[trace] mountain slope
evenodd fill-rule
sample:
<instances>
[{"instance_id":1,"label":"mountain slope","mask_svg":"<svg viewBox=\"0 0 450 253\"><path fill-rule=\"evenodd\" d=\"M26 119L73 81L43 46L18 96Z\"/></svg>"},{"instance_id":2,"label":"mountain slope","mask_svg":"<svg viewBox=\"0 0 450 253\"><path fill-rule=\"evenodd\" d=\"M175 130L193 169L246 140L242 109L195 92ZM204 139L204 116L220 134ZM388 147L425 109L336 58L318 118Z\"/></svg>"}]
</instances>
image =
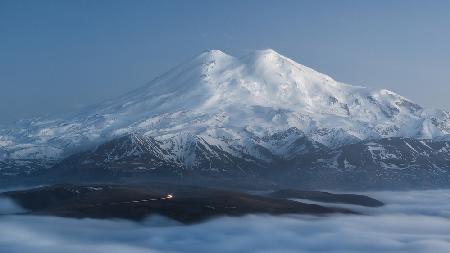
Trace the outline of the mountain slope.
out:
<instances>
[{"instance_id":1,"label":"mountain slope","mask_svg":"<svg viewBox=\"0 0 450 253\"><path fill-rule=\"evenodd\" d=\"M203 53L179 65L140 88L64 119L20 121L13 129L0 129L0 161L10 164L16 161L31 160L43 163L68 160L81 154L112 164L137 162L149 164L145 168L166 167L182 173L183 169L228 171L237 169L246 172L260 170L270 174L270 168L283 164L295 164L305 167L314 167L313 161L323 155L365 141L397 137L438 141L450 140L450 114L442 110L428 110L393 92L386 90L376 90L344 84L279 54L272 50L256 51L238 59L215 49ZM104 150L94 149L102 144L116 146L116 152L108 147ZM1 166L0 174L6 170ZM84 163L90 159L83 157Z\"/></svg>"},{"instance_id":2,"label":"mountain slope","mask_svg":"<svg viewBox=\"0 0 450 253\"><path fill-rule=\"evenodd\" d=\"M290 129L284 132L266 138L263 143L281 144L279 149L283 151L277 154L270 151L255 141L254 148L259 150L267 159L259 159L236 152L232 154L204 140L192 137L183 143L186 157L180 157L177 149L164 148L164 143L157 141L151 137L132 135L119 138L101 145L96 149L71 156L63 160L52 168L47 170L46 178L72 183L89 182L118 182L179 181L198 184L255 187L259 185L263 187L314 189L401 189L446 187L450 186L450 142L443 142L405 138L387 138L350 144L337 149L332 149L310 140L303 136L291 141L293 133L300 131L296 129Z\"/></svg>"},{"instance_id":3,"label":"mountain slope","mask_svg":"<svg viewBox=\"0 0 450 253\"><path fill-rule=\"evenodd\" d=\"M317 184L330 188L389 189L414 189L443 187L447 189L450 185L450 141L436 141L397 137L377 140L371 140L345 146L331 152L314 161L313 165L307 169L299 167L296 184L302 182L312 187Z\"/></svg>"}]
</instances>

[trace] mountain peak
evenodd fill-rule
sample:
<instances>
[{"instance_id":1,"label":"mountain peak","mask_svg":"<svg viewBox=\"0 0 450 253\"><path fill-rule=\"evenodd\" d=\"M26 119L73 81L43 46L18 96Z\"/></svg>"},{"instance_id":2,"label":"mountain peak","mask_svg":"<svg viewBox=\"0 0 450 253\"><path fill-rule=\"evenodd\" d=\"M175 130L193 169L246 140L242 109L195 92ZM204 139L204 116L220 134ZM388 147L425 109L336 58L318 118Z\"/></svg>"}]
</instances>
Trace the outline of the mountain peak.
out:
<instances>
[{"instance_id":1,"label":"mountain peak","mask_svg":"<svg viewBox=\"0 0 450 253\"><path fill-rule=\"evenodd\" d=\"M241 58L242 59L252 59L256 61L266 60L271 59L289 59L286 57L274 50L269 48L270 49L254 50L252 51L246 55Z\"/></svg>"},{"instance_id":2,"label":"mountain peak","mask_svg":"<svg viewBox=\"0 0 450 253\"><path fill-rule=\"evenodd\" d=\"M213 49L211 50L205 50L196 57L198 59L207 60L211 60L224 58L228 58L233 57L229 55L220 50Z\"/></svg>"},{"instance_id":3,"label":"mountain peak","mask_svg":"<svg viewBox=\"0 0 450 253\"><path fill-rule=\"evenodd\" d=\"M246 134L261 136L294 127L301 130L310 138L323 144L336 146L349 141L395 136L435 138L450 135L450 115L424 113L421 107L392 92L384 90L374 90L348 85L334 80L328 76L296 62L271 49L254 51L244 57L236 58L218 50L208 50L179 65L140 88L91 108L76 116L63 121L43 121L23 127L27 131L0 130L0 149L4 149L8 156L22 157L41 152L50 157L58 157L60 153L83 147L88 144L112 138L132 132L143 132L147 135L162 139L182 133L205 136L215 139L220 143L234 140L238 142L247 140Z\"/></svg>"},{"instance_id":4,"label":"mountain peak","mask_svg":"<svg viewBox=\"0 0 450 253\"><path fill-rule=\"evenodd\" d=\"M273 49L269 48L268 49L256 50L254 52L255 54L260 55L271 56L269 55L274 56L285 57Z\"/></svg>"}]
</instances>

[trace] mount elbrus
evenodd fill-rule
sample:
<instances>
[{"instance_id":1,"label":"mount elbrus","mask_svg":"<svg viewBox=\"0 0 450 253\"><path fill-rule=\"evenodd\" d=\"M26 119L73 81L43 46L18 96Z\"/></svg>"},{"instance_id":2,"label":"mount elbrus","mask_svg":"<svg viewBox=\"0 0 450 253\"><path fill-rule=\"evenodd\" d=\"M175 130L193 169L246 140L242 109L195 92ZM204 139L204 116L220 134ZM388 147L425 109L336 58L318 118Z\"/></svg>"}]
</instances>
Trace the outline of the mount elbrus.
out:
<instances>
[{"instance_id":1,"label":"mount elbrus","mask_svg":"<svg viewBox=\"0 0 450 253\"><path fill-rule=\"evenodd\" d=\"M258 182L278 186L305 188L429 188L450 186L450 114L443 110L428 110L394 92L347 85L300 64L272 50L256 51L238 59L215 49L205 52L174 68L138 89L67 118L20 121L13 128L0 130L0 183L39 183L50 179L54 181L115 181L176 180L189 182L242 183L243 185Z\"/></svg>"}]
</instances>

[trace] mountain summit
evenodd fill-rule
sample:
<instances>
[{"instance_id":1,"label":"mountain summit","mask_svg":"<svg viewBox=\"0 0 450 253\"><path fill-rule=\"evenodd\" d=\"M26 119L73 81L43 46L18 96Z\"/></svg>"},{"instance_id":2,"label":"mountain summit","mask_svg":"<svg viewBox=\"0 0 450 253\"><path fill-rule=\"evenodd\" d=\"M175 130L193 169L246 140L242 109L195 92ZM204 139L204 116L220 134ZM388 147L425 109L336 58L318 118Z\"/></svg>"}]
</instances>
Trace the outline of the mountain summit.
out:
<instances>
[{"instance_id":1,"label":"mountain summit","mask_svg":"<svg viewBox=\"0 0 450 253\"><path fill-rule=\"evenodd\" d=\"M0 130L0 161L60 160L82 151L87 151L100 145L127 136L135 136L130 141L130 152L136 151L134 143L146 143L160 151L155 155L167 163L190 167L203 163L198 160L201 156L196 148L200 146L212 154L202 157L203 161L210 161L212 156L230 160L237 158L244 161L265 162L296 157L300 154L319 149L337 150L345 146L371 140L396 137L441 141L450 139L450 114L442 110L427 110L415 103L391 91L370 89L341 83L324 74L302 65L268 48L252 52L242 57L233 57L219 50L205 51L170 70L138 89L95 106L72 117L63 119L24 121L11 129Z\"/></svg>"},{"instance_id":2,"label":"mountain summit","mask_svg":"<svg viewBox=\"0 0 450 253\"><path fill-rule=\"evenodd\" d=\"M385 137L408 137L433 139L446 137L450 132L450 113L440 110L430 112L413 102L389 90L376 90L344 84L279 54L272 49L251 52L240 59L228 55L219 50L206 51L158 77L142 87L113 100L107 101L72 118L61 120L29 121L9 130L0 130L0 158L47 158L58 159L75 152L123 135L136 132L161 139L187 133L221 140L225 139L245 141L244 133L262 137L291 128L296 128L302 131L310 138L326 146L335 147L367 139L377 139Z\"/></svg>"}]
</instances>

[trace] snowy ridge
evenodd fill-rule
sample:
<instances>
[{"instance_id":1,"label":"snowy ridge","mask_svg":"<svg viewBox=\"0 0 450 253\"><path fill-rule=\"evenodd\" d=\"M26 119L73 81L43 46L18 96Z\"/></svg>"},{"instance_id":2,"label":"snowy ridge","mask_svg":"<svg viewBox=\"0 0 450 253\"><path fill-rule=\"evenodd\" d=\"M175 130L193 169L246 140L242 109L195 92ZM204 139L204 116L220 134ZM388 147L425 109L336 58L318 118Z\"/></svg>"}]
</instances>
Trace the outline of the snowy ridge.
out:
<instances>
[{"instance_id":1,"label":"snowy ridge","mask_svg":"<svg viewBox=\"0 0 450 253\"><path fill-rule=\"evenodd\" d=\"M205 150L210 146L216 147L211 153L220 151L239 158L250 157L257 160L270 160L272 155L288 157L302 151L292 143L302 137L331 148L337 148L364 140L374 140L389 137L401 137L450 140L450 114L442 110L430 111L399 95L387 90L374 90L362 87L348 85L334 80L330 77L298 63L269 49L253 52L243 57L232 57L218 50L206 51L160 76L139 89L98 105L67 119L23 121L12 129L0 129L0 159L61 159L77 152L86 150L116 138L134 133L153 138L161 144L160 148L169 150L173 161L182 161L187 165L196 163L196 157L191 150L200 142ZM298 129L281 141L276 139L277 134L286 134L287 129Z\"/></svg>"},{"instance_id":2,"label":"snowy ridge","mask_svg":"<svg viewBox=\"0 0 450 253\"><path fill-rule=\"evenodd\" d=\"M313 162L310 166L311 169L307 171L302 176L308 178L315 178L309 182L303 182L306 184L315 185L321 185L350 188L405 189L433 188L440 187L448 188L450 184L450 142L439 142L428 140L423 140L397 137L370 141L366 141L345 146L334 151Z\"/></svg>"}]
</instances>

